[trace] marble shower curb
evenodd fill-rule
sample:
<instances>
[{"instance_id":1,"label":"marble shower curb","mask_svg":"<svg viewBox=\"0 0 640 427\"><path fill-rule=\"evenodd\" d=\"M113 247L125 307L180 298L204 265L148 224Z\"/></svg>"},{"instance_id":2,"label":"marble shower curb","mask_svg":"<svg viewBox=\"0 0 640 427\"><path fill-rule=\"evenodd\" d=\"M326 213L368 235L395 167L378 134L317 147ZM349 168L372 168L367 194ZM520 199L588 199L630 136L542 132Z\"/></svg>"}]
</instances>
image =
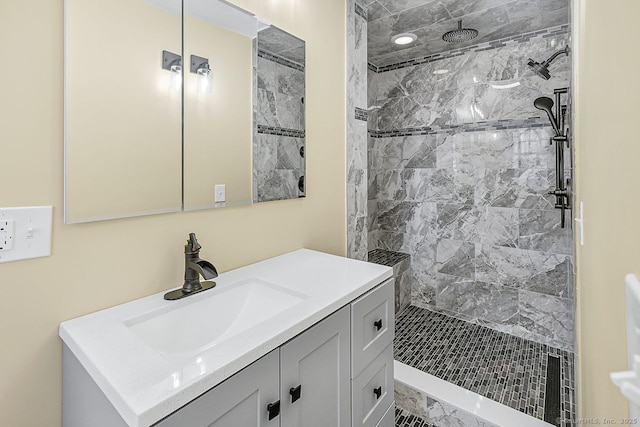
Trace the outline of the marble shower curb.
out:
<instances>
[{"instance_id":1,"label":"marble shower curb","mask_svg":"<svg viewBox=\"0 0 640 427\"><path fill-rule=\"evenodd\" d=\"M552 425L543 421L484 397L397 361L394 361L396 406L424 420L435 427L451 427L455 426L476 427L511 427L516 426L539 427L552 427Z\"/></svg>"}]
</instances>

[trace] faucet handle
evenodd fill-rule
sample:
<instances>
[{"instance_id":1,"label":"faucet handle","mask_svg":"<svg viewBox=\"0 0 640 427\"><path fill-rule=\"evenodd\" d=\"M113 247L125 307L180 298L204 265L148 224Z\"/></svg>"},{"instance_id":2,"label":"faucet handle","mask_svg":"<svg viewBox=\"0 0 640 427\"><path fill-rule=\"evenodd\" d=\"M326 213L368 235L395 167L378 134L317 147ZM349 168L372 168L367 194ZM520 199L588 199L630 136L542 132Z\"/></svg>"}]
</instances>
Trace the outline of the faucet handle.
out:
<instances>
[{"instance_id":1,"label":"faucet handle","mask_svg":"<svg viewBox=\"0 0 640 427\"><path fill-rule=\"evenodd\" d=\"M201 248L197 240L196 235L195 233L190 233L189 236L189 241L188 239L187 244L185 247L185 254L194 254L198 253Z\"/></svg>"}]
</instances>

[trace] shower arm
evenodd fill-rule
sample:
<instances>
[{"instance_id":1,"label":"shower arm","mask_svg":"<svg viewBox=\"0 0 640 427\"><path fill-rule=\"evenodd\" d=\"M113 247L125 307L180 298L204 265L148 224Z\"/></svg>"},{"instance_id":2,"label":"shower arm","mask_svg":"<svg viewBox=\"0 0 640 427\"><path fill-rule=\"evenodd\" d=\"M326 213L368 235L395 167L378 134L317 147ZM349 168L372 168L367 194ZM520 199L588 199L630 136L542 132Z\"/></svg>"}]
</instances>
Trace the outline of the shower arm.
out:
<instances>
[{"instance_id":1,"label":"shower arm","mask_svg":"<svg viewBox=\"0 0 640 427\"><path fill-rule=\"evenodd\" d=\"M567 45L565 48L556 52L550 57L541 64L545 67L545 68L549 66L554 59L563 54L569 55L569 48Z\"/></svg>"}]
</instances>

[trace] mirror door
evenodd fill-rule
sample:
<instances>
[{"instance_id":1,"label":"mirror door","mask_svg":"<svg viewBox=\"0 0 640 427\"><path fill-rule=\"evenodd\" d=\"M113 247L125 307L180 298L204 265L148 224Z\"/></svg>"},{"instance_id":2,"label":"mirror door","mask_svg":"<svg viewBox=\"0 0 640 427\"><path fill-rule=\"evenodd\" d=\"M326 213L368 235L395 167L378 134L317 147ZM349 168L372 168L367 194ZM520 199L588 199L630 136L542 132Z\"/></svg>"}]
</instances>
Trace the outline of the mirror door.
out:
<instances>
[{"instance_id":1,"label":"mirror door","mask_svg":"<svg viewBox=\"0 0 640 427\"><path fill-rule=\"evenodd\" d=\"M189 65L184 68L184 210L251 204L251 149L254 89L253 72L255 57L254 41L258 28L258 21L253 15L224 2L216 0L184 0L184 56Z\"/></svg>"},{"instance_id":2,"label":"mirror door","mask_svg":"<svg viewBox=\"0 0 640 427\"><path fill-rule=\"evenodd\" d=\"M181 0L144 1L140 0L67 0L65 4L65 222L70 223L179 211L182 207L182 147L181 143L182 121L181 91L179 70L171 71L163 68L163 51L181 54Z\"/></svg>"}]
</instances>

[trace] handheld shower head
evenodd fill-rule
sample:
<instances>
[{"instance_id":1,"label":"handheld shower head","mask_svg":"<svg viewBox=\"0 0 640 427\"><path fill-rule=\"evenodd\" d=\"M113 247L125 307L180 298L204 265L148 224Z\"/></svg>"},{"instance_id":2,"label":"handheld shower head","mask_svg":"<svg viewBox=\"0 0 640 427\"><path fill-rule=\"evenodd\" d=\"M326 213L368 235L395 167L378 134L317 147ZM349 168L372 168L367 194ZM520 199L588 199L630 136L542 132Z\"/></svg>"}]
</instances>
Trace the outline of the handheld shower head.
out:
<instances>
[{"instance_id":1,"label":"handheld shower head","mask_svg":"<svg viewBox=\"0 0 640 427\"><path fill-rule=\"evenodd\" d=\"M554 101L550 98L546 97L540 97L534 100L534 107L540 110L545 111L551 123L556 135L561 135L556 119L552 111L554 105Z\"/></svg>"},{"instance_id":2,"label":"handheld shower head","mask_svg":"<svg viewBox=\"0 0 640 427\"><path fill-rule=\"evenodd\" d=\"M534 105L537 109L545 111L549 113L550 114L552 114L551 110L554 106L554 102L551 98L547 97L540 97L536 99L535 98Z\"/></svg>"},{"instance_id":3,"label":"handheld shower head","mask_svg":"<svg viewBox=\"0 0 640 427\"><path fill-rule=\"evenodd\" d=\"M564 54L569 55L569 47L565 45L565 48L556 52L549 58L545 61L541 63L537 62L530 58L529 59L527 65L531 68L534 73L545 80L549 80L551 76L549 72L548 67L555 58L560 55Z\"/></svg>"}]
</instances>

